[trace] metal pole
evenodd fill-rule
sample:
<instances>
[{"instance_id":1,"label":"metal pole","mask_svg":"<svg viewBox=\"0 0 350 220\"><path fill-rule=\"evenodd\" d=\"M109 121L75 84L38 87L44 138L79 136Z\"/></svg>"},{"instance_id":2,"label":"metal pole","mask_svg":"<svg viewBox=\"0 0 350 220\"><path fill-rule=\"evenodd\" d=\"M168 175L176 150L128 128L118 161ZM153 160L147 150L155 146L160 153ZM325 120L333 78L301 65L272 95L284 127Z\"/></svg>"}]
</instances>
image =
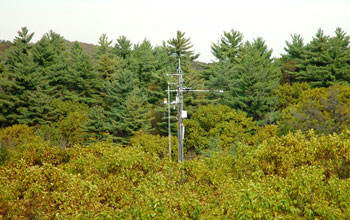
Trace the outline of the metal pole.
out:
<instances>
[{"instance_id":1,"label":"metal pole","mask_svg":"<svg viewBox=\"0 0 350 220\"><path fill-rule=\"evenodd\" d=\"M179 162L183 162L184 158L183 151L183 120L182 116L183 106L183 78L182 74L180 57L179 57L178 76L178 160Z\"/></svg>"},{"instance_id":2,"label":"metal pole","mask_svg":"<svg viewBox=\"0 0 350 220\"><path fill-rule=\"evenodd\" d=\"M169 157L171 161L171 126L170 111L170 91L169 82L168 84L168 98L167 102L168 106L168 143Z\"/></svg>"},{"instance_id":3,"label":"metal pole","mask_svg":"<svg viewBox=\"0 0 350 220\"><path fill-rule=\"evenodd\" d=\"M170 88L169 84L177 84L175 83L169 83L168 81L168 102L167 100L168 108L168 123L169 145L169 156L171 160L171 131L170 122L171 124L170 115L170 103L171 105L170 96L170 92L176 92L176 99L177 109L178 129L177 133L178 143L178 162L181 163L184 161L184 151L183 147L184 133L183 118L184 120L183 109L183 93L186 92L211 92L211 90L193 90L189 88L183 88L183 76L181 68L181 64L180 55L178 55L178 64L177 73L175 74L167 74L167 76L178 76L178 82L176 90L170 90ZM184 183L184 174L182 168L180 171L181 179L182 183ZM212 90L215 92L224 92L221 90Z\"/></svg>"}]
</instances>

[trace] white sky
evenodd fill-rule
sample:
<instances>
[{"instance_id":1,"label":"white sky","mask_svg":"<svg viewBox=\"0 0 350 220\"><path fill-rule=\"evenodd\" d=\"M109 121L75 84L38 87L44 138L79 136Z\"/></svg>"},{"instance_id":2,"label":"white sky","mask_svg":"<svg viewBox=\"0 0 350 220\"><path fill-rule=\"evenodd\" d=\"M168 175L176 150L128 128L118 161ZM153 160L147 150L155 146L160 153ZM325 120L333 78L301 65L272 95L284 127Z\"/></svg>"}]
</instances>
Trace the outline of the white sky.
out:
<instances>
[{"instance_id":1,"label":"white sky","mask_svg":"<svg viewBox=\"0 0 350 220\"><path fill-rule=\"evenodd\" d=\"M286 40L290 41L290 34L299 33L303 36L306 42L312 39L318 28L322 28L327 35L332 35L337 27L342 27L350 36L350 0L217 0L213 1L207 0L125 0L0 0L0 39L12 41L21 27L27 26L30 32L35 32L34 42L40 39L42 35L50 30L55 31L71 41L77 40L83 42L97 44L99 36L105 32L110 39L116 40L120 35L124 35L134 43L140 42L145 38L149 39L153 45L161 45L165 41L175 36L177 29L186 32L186 37L191 37L195 51L201 54L198 60L208 62L214 59L210 51L211 44L219 39L223 32L233 29L240 31L248 41L258 37L263 37L269 48L273 48L273 55L277 57L282 53Z\"/></svg>"}]
</instances>

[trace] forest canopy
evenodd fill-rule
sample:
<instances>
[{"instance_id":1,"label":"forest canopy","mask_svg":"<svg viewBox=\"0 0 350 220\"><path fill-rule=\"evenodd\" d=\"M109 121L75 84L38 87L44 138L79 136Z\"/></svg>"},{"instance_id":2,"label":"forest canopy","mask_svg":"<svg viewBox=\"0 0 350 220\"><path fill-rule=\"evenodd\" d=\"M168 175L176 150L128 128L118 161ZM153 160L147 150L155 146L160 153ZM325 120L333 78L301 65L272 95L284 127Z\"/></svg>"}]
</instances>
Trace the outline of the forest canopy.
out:
<instances>
[{"instance_id":1,"label":"forest canopy","mask_svg":"<svg viewBox=\"0 0 350 220\"><path fill-rule=\"evenodd\" d=\"M153 45L146 39L139 43L132 42L125 36L119 36L115 40L102 33L96 46L67 41L63 36L51 30L34 43L34 34L24 26L12 42L0 41L0 218L9 219L152 219L347 219L350 215L350 73L350 36L339 27L329 36L320 28L309 42L304 42L302 35L294 34L286 41L285 52L279 57L272 57L272 50L262 38L258 37L251 41L244 40L244 34L236 30L225 31L210 47L216 60L210 63L200 63L190 37L180 31L161 45ZM189 112L185 122L185 163L177 163L176 111L171 108L172 158L168 156L168 124L167 107L164 103L168 82L175 82L167 74L175 72L180 58L186 87L198 90L205 89L224 92L197 93L189 92L184 95L184 108Z\"/></svg>"}]
</instances>

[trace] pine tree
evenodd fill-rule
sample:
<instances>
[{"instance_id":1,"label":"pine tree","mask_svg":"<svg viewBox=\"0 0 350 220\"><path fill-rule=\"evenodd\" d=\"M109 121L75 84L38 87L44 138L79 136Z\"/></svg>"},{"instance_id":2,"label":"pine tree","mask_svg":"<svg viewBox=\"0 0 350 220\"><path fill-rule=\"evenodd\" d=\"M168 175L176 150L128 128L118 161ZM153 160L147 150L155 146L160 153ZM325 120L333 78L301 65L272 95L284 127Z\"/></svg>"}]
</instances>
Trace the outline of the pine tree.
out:
<instances>
[{"instance_id":1,"label":"pine tree","mask_svg":"<svg viewBox=\"0 0 350 220\"><path fill-rule=\"evenodd\" d=\"M291 37L292 37L292 41L290 42L286 41L286 47L283 49L288 53L284 55L281 56L289 60L298 59L302 59L305 51L305 46L303 40L303 39L300 34L292 34Z\"/></svg>"},{"instance_id":2,"label":"pine tree","mask_svg":"<svg viewBox=\"0 0 350 220\"><path fill-rule=\"evenodd\" d=\"M37 104L29 106L25 113L28 115L21 123L28 123L45 124L50 123L50 126L53 126L52 122L56 122L62 118L67 112L63 114L57 109L56 103L68 98L64 96L69 93L68 86L69 78L68 53L65 39L60 35L51 30L43 36L32 48L33 59L36 64L36 71L41 75L43 79L40 83L40 87L35 91L28 93L28 102ZM47 115L45 120L38 118L39 115ZM35 122L31 120L37 118Z\"/></svg>"},{"instance_id":3,"label":"pine tree","mask_svg":"<svg viewBox=\"0 0 350 220\"><path fill-rule=\"evenodd\" d=\"M100 106L95 106L90 109L90 110L87 115L88 119L84 125L84 130L87 134L86 137L88 140L88 142L102 141L109 141L114 140L114 138L110 132L115 131L116 123L116 121L112 119L109 115L107 115L105 110Z\"/></svg>"},{"instance_id":4,"label":"pine tree","mask_svg":"<svg viewBox=\"0 0 350 220\"><path fill-rule=\"evenodd\" d=\"M98 72L99 77L105 81L109 81L116 77L114 76L125 67L125 61L118 57L114 55L107 54L103 54L97 61L96 68L97 74Z\"/></svg>"},{"instance_id":5,"label":"pine tree","mask_svg":"<svg viewBox=\"0 0 350 220\"><path fill-rule=\"evenodd\" d=\"M164 98L166 94L165 90L167 89L167 81L168 79L166 75L167 74L172 72L172 64L171 64L166 52L162 47L156 47L153 51L153 60L152 62L154 67L152 71L152 73L148 83L147 84L147 96L149 97L148 102L152 104L154 104L158 102L163 102L163 98Z\"/></svg>"},{"instance_id":6,"label":"pine tree","mask_svg":"<svg viewBox=\"0 0 350 220\"><path fill-rule=\"evenodd\" d=\"M173 38L167 41L167 45L166 46L164 42L164 45L167 50L169 55L174 54L177 56L175 57L184 57L189 60L192 61L198 58L200 54L196 54L193 50L189 50L194 46L191 44L190 38L184 38L185 32L177 31L177 33L176 38Z\"/></svg>"},{"instance_id":7,"label":"pine tree","mask_svg":"<svg viewBox=\"0 0 350 220\"><path fill-rule=\"evenodd\" d=\"M152 133L165 135L168 134L168 111L166 106L163 101L166 96L167 82L168 78L166 74L174 72L174 69L166 50L162 47L155 47L153 51L153 57L154 69L152 73L151 78L147 85L147 91L148 103L152 104L152 114L151 118L153 118L152 122L152 126L154 129ZM175 126L176 122L175 114L172 114L171 121L172 131L175 132L176 130Z\"/></svg>"},{"instance_id":8,"label":"pine tree","mask_svg":"<svg viewBox=\"0 0 350 220\"><path fill-rule=\"evenodd\" d=\"M54 51L54 47L50 45L50 43L49 39L45 36L43 36L34 46L32 51L33 57L33 61L38 65L38 69L40 69L45 72L46 69L53 65L56 60L56 56L57 56L56 52Z\"/></svg>"},{"instance_id":9,"label":"pine tree","mask_svg":"<svg viewBox=\"0 0 350 220\"><path fill-rule=\"evenodd\" d=\"M18 31L18 36L16 36L13 43L14 49L11 50L8 54L8 58L6 62L7 67L10 73L11 71L12 73L16 71L16 63L21 63L22 59L26 59L29 55L30 57L29 51L31 50L32 46L30 42L34 35L34 33L29 34L29 30L25 27L21 27L21 31Z\"/></svg>"},{"instance_id":10,"label":"pine tree","mask_svg":"<svg viewBox=\"0 0 350 220\"><path fill-rule=\"evenodd\" d=\"M341 30L343 29L337 28L335 32L335 36L329 39L329 53L331 60L330 68L332 72L336 79L336 83L349 85L350 83L350 36L347 36L345 31Z\"/></svg>"},{"instance_id":11,"label":"pine tree","mask_svg":"<svg viewBox=\"0 0 350 220\"><path fill-rule=\"evenodd\" d=\"M48 124L54 120L54 115L55 109L48 103L51 103L53 99L50 95L48 95L46 90L41 88L43 86L39 86L34 90L27 90L22 94L23 104L22 106L18 107L18 111L20 115L17 120L18 123L30 125L41 125Z\"/></svg>"},{"instance_id":12,"label":"pine tree","mask_svg":"<svg viewBox=\"0 0 350 220\"><path fill-rule=\"evenodd\" d=\"M116 44L114 45L113 52L116 55L124 59L126 59L130 54L132 50L132 45L130 41L124 36L120 36L117 40Z\"/></svg>"},{"instance_id":13,"label":"pine tree","mask_svg":"<svg viewBox=\"0 0 350 220\"><path fill-rule=\"evenodd\" d=\"M21 102L20 98L19 97L17 93L16 95L16 89L17 85L15 81L10 78L9 77L6 72L6 74L2 74L0 77L0 127L6 127L15 123L18 117L17 106L19 106Z\"/></svg>"},{"instance_id":14,"label":"pine tree","mask_svg":"<svg viewBox=\"0 0 350 220\"><path fill-rule=\"evenodd\" d=\"M126 62L120 57L114 53L113 52L113 48L111 48L112 41L109 41L105 33L100 37L99 41L99 45L97 49L96 55L97 59L96 71L98 72L99 77L105 81L111 81L114 76L119 71L125 66Z\"/></svg>"},{"instance_id":15,"label":"pine tree","mask_svg":"<svg viewBox=\"0 0 350 220\"><path fill-rule=\"evenodd\" d=\"M295 77L297 81L305 81L309 83L313 87L327 87L334 83L337 80L331 70L330 65L332 61L329 51L329 37L324 34L323 30L319 29L316 34L312 41L306 46L306 50L304 56L303 66L300 72L295 73Z\"/></svg>"},{"instance_id":16,"label":"pine tree","mask_svg":"<svg viewBox=\"0 0 350 220\"><path fill-rule=\"evenodd\" d=\"M140 45L136 44L134 47L134 51L131 54L129 59L130 61L129 69L136 74L139 82L142 86L147 86L145 85L149 84L152 79L152 75L155 70L155 59L153 53L153 49L151 43L146 38Z\"/></svg>"},{"instance_id":17,"label":"pine tree","mask_svg":"<svg viewBox=\"0 0 350 220\"><path fill-rule=\"evenodd\" d=\"M12 49L9 51L6 63L8 70L6 75L2 76L2 80L0 82L0 90L3 92L0 98L1 112L1 118L3 126L18 123L27 123L32 125L37 123L46 121L50 112L37 101L48 98L45 94L40 92L44 86L42 88L41 84L45 84L45 79L41 73L37 71L37 65L34 61L34 58L32 52L32 46L30 42L34 34L32 32L30 35L28 29L24 27L18 32L18 36L14 40ZM34 93L38 98L36 99L32 99Z\"/></svg>"},{"instance_id":18,"label":"pine tree","mask_svg":"<svg viewBox=\"0 0 350 220\"><path fill-rule=\"evenodd\" d=\"M223 63L213 67L214 74L210 81L209 85L213 88L222 89L226 92L222 94L212 94L221 99L221 104L227 105L233 108L247 112L249 117L253 117L255 120L263 122L265 120L268 113L273 111L273 106L277 100L271 96L271 91L279 85L279 80L280 74L278 66L276 66L271 58L272 50L269 50L262 39L258 38L252 43L247 42L245 45L240 48L241 51L237 58L237 64Z\"/></svg>"},{"instance_id":19,"label":"pine tree","mask_svg":"<svg viewBox=\"0 0 350 220\"><path fill-rule=\"evenodd\" d=\"M94 108L88 115L88 121L86 122L85 129L89 134L92 139L104 140L108 138L108 139L119 142L124 139L125 134L121 131L119 131L117 126L128 113L125 109L126 98L133 90L137 81L136 77L131 72L127 70L123 70L116 75L112 80L106 81L104 82L102 87L103 101L102 105ZM97 137L92 135L96 133Z\"/></svg>"},{"instance_id":20,"label":"pine tree","mask_svg":"<svg viewBox=\"0 0 350 220\"><path fill-rule=\"evenodd\" d=\"M102 34L100 37L98 42L99 46L98 46L96 51L96 55L95 55L98 60L102 55L109 54L111 51L112 50L111 45L113 41L112 40L108 40L108 38L106 34Z\"/></svg>"},{"instance_id":21,"label":"pine tree","mask_svg":"<svg viewBox=\"0 0 350 220\"><path fill-rule=\"evenodd\" d=\"M26 56L25 58L23 57L21 63L15 63L16 67L10 68L16 71L15 72L9 71L9 79L13 81L13 87L7 89L13 97L13 100L17 100L12 107L16 108L8 112L11 114L7 117L14 123L20 123L18 120L23 119L23 115L27 106L34 103L28 103L28 95L30 95L30 91L35 91L39 85L43 78L40 76L36 70L36 66L33 61L32 56ZM10 66L12 65L7 65Z\"/></svg>"},{"instance_id":22,"label":"pine tree","mask_svg":"<svg viewBox=\"0 0 350 220\"><path fill-rule=\"evenodd\" d=\"M148 103L145 95L145 91L136 87L126 98L123 104L121 117L117 124L117 137L121 143L127 143L134 132L138 131L149 132L152 130L151 121L153 120L151 111L151 107Z\"/></svg>"},{"instance_id":23,"label":"pine tree","mask_svg":"<svg viewBox=\"0 0 350 220\"><path fill-rule=\"evenodd\" d=\"M39 42L35 45L34 52L34 56L38 61L43 60L42 62L48 63L45 65L40 65L39 71L41 71L45 76L49 85L50 89L49 94L56 98L63 98L67 91L69 69L68 60L68 53L65 40L63 37L51 30L45 34Z\"/></svg>"},{"instance_id":24,"label":"pine tree","mask_svg":"<svg viewBox=\"0 0 350 220\"><path fill-rule=\"evenodd\" d=\"M103 106L104 106L106 113L104 113L114 121L120 121L123 113L123 106L126 102L126 98L133 90L137 84L137 80L130 71L125 70L117 74L117 78L110 81L106 81L103 85L104 102ZM115 130L110 134L116 135Z\"/></svg>"},{"instance_id":25,"label":"pine tree","mask_svg":"<svg viewBox=\"0 0 350 220\"><path fill-rule=\"evenodd\" d=\"M286 42L287 46L285 49L288 54L282 55L282 60L284 63L282 67L283 76L282 81L292 83L295 81L308 82L313 87L327 87L333 84L349 84L350 80L349 73L350 42L349 44L350 37L343 31L338 27L335 32L335 36L333 37L326 36L320 28L312 40L304 47L303 41L300 35L292 35L292 43Z\"/></svg>"},{"instance_id":26,"label":"pine tree","mask_svg":"<svg viewBox=\"0 0 350 220\"><path fill-rule=\"evenodd\" d=\"M33 56L33 61L36 65L35 70L40 77L41 78L40 83L40 90L47 95L53 95L54 92L55 94L55 83L49 81L56 77L54 76L60 73L57 69L53 69L53 66L57 64L58 56L54 49L53 45L50 44L50 39L45 34L33 47L31 52Z\"/></svg>"},{"instance_id":27,"label":"pine tree","mask_svg":"<svg viewBox=\"0 0 350 220\"><path fill-rule=\"evenodd\" d=\"M110 84L104 84L107 85L113 85L114 89L114 90L113 94L117 95L121 103L123 103L125 99L125 98L134 88L138 87L138 80L135 73L134 73L129 70L124 70L120 72L119 72L114 79L110 81Z\"/></svg>"},{"instance_id":28,"label":"pine tree","mask_svg":"<svg viewBox=\"0 0 350 220\"><path fill-rule=\"evenodd\" d=\"M49 31L49 32L45 34L45 36L49 41L51 46L52 44L53 48L53 49L58 56L66 53L67 49L66 40L60 35L52 30Z\"/></svg>"},{"instance_id":29,"label":"pine tree","mask_svg":"<svg viewBox=\"0 0 350 220\"><path fill-rule=\"evenodd\" d=\"M5 62L3 57L1 55L0 57L0 77L5 74L6 71L5 66Z\"/></svg>"},{"instance_id":30,"label":"pine tree","mask_svg":"<svg viewBox=\"0 0 350 220\"><path fill-rule=\"evenodd\" d=\"M306 48L304 44L303 39L300 34L295 34L291 35L292 39L291 42L286 41L286 47L283 49L288 53L283 55L282 56L283 64L281 69L282 71L282 75L281 82L283 83L287 83L292 84L295 80L295 75L299 73L302 67L302 65L304 61L304 54L306 50Z\"/></svg>"},{"instance_id":31,"label":"pine tree","mask_svg":"<svg viewBox=\"0 0 350 220\"><path fill-rule=\"evenodd\" d=\"M47 104L53 99L50 95L51 90L48 79L49 74L52 72L50 68L55 62L56 53L53 51L48 38L44 37L36 44L33 46L29 43L34 34L29 34L29 33L27 28L22 28L22 30L18 32L19 36L15 38L12 49L9 51L6 63L8 70L7 74L3 76L0 87L3 92L1 96L2 113L1 120L6 125L17 123L23 123L31 125L50 123L49 122L53 119L54 109Z\"/></svg>"},{"instance_id":32,"label":"pine tree","mask_svg":"<svg viewBox=\"0 0 350 220\"><path fill-rule=\"evenodd\" d=\"M68 82L69 92L66 98L83 102L91 106L101 103L100 90L102 85L102 81L94 69L92 61L88 55L83 51L78 42L75 42L72 47L71 50L69 62L70 70L69 68Z\"/></svg>"},{"instance_id":33,"label":"pine tree","mask_svg":"<svg viewBox=\"0 0 350 220\"><path fill-rule=\"evenodd\" d=\"M190 71L192 61L196 60L199 56L199 54L194 52L195 51L191 50L194 47L191 43L191 39L189 38L185 38L185 33L180 31L177 31L177 33L176 37L168 40L167 43L163 42L163 46L168 53L169 57L172 62L174 67L176 67L178 62L179 57L181 59L181 63L182 69L185 73Z\"/></svg>"},{"instance_id":34,"label":"pine tree","mask_svg":"<svg viewBox=\"0 0 350 220\"><path fill-rule=\"evenodd\" d=\"M224 34L221 38L216 44L214 43L211 47L212 54L221 62L229 62L233 63L236 62L237 57L239 53L239 50L242 44L243 36L240 32L233 30L229 31L231 32L224 32Z\"/></svg>"}]
</instances>

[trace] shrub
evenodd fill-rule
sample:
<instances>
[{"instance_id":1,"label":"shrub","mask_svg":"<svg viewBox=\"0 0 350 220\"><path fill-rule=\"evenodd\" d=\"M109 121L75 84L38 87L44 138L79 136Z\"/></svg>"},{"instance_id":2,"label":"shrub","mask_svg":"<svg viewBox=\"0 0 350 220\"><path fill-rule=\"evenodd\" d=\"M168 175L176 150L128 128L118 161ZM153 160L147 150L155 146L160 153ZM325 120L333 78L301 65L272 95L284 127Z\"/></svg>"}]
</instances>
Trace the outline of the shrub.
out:
<instances>
[{"instance_id":1,"label":"shrub","mask_svg":"<svg viewBox=\"0 0 350 220\"><path fill-rule=\"evenodd\" d=\"M246 142L255 132L258 127L252 119L247 117L245 113L231 109L227 106L221 105L208 105L199 107L197 111L193 115L191 119L185 121L186 130L185 147L188 149L194 149L198 152L212 148L213 148L212 143L217 137L219 146L213 147L221 150L228 149L238 142Z\"/></svg>"},{"instance_id":2,"label":"shrub","mask_svg":"<svg viewBox=\"0 0 350 220\"><path fill-rule=\"evenodd\" d=\"M350 124L350 89L348 86L340 85L334 85L328 88L315 88L304 92L297 103L290 105L282 111L280 119L278 123L283 135L289 131L301 130L305 132L313 128L318 133L328 134L341 131L347 128Z\"/></svg>"},{"instance_id":3,"label":"shrub","mask_svg":"<svg viewBox=\"0 0 350 220\"><path fill-rule=\"evenodd\" d=\"M43 138L48 141L53 145L57 145L61 147L70 147L76 144L83 143L85 142L85 134L83 126L87 119L86 114L79 112L69 112L66 117L62 117L58 122L51 123L50 125L43 125L38 129L36 133Z\"/></svg>"},{"instance_id":4,"label":"shrub","mask_svg":"<svg viewBox=\"0 0 350 220\"><path fill-rule=\"evenodd\" d=\"M21 124L17 124L0 130L0 140L6 147L11 148L15 147L20 144L35 136L33 130L33 129L26 125Z\"/></svg>"},{"instance_id":5,"label":"shrub","mask_svg":"<svg viewBox=\"0 0 350 220\"><path fill-rule=\"evenodd\" d=\"M130 142L131 146L135 147L139 147L146 152L153 153L157 155L161 158L168 157L169 153L169 144L168 137L162 137L159 135L155 135L149 134L142 132L135 132L133 137L131 138ZM173 136L171 138L171 143L172 149L171 153L173 159L177 160L177 138Z\"/></svg>"}]
</instances>

